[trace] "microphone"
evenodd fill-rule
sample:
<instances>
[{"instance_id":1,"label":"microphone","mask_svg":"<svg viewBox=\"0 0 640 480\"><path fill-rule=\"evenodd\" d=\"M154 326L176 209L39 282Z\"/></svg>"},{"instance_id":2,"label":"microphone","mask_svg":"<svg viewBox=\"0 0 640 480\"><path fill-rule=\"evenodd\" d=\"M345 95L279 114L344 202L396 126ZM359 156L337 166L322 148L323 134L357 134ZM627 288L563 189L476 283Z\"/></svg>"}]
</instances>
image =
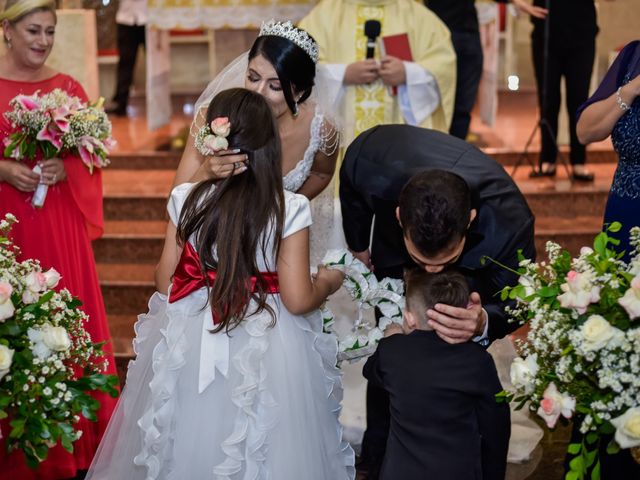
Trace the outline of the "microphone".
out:
<instances>
[{"instance_id":1,"label":"microphone","mask_svg":"<svg viewBox=\"0 0 640 480\"><path fill-rule=\"evenodd\" d=\"M367 38L367 43L366 58L369 59L374 57L375 46L377 37L381 34L381 23L377 20L367 20L364 24L364 34Z\"/></svg>"}]
</instances>

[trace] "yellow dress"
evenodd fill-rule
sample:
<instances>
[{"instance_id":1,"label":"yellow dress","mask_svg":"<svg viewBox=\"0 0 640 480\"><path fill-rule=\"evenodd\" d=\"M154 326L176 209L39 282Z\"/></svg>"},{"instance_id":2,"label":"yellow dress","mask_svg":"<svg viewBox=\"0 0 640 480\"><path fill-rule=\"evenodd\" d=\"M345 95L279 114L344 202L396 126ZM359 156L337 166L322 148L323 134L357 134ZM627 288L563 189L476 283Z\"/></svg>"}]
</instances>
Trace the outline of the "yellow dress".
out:
<instances>
[{"instance_id":1,"label":"yellow dress","mask_svg":"<svg viewBox=\"0 0 640 480\"><path fill-rule=\"evenodd\" d=\"M347 144L361 132L380 124L407 123L447 132L451 121L455 96L456 72L456 58L450 38L449 31L442 21L422 4L411 0L323 0L298 24L314 37L320 46L319 77L326 94L334 96L344 125L343 146ZM346 86L341 83L346 65L366 58L366 38L364 34L364 23L371 18L381 22L381 37L407 32L414 62L405 62L407 77L406 85L399 87L396 95L379 80L368 85ZM380 59L380 41L374 55Z\"/></svg>"}]
</instances>

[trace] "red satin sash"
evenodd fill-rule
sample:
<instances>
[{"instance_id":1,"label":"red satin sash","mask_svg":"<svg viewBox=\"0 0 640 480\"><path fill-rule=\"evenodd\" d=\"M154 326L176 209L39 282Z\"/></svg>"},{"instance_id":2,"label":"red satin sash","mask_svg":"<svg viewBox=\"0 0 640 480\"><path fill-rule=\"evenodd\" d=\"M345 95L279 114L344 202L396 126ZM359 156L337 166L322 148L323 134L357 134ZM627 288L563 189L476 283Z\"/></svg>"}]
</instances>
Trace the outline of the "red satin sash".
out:
<instances>
[{"instance_id":1,"label":"red satin sash","mask_svg":"<svg viewBox=\"0 0 640 480\"><path fill-rule=\"evenodd\" d=\"M190 243L187 241L180 259L174 273L171 290L168 302L173 303L206 286L205 277L202 271L198 254ZM267 283L267 293L272 294L279 293L279 285L277 272L261 272L260 275ZM216 278L216 271L206 271L206 278L211 286ZM250 280L251 284L251 291L255 293L255 286L258 279L253 275ZM221 321L214 315L214 324L218 324Z\"/></svg>"}]
</instances>

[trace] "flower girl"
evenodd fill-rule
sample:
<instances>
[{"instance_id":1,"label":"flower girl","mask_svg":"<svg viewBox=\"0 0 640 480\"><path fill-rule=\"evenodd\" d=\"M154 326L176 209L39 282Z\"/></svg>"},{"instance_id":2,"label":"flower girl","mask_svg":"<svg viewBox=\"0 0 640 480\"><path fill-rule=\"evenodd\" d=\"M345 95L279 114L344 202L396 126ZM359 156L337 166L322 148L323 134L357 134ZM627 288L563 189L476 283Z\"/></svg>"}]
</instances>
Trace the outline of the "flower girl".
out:
<instances>
[{"instance_id":1,"label":"flower girl","mask_svg":"<svg viewBox=\"0 0 640 480\"><path fill-rule=\"evenodd\" d=\"M342 273L321 268L313 280L309 273L308 227L311 223L309 201L303 196L283 190L280 163L280 145L277 129L266 101L258 94L240 88L220 92L208 106L207 121L196 137L196 146L206 155L223 148L239 149L248 156L246 171L223 180L179 185L172 191L168 206L170 220L158 271L174 272L167 296L156 293L149 301L149 313L139 316L134 343L137 359L130 364L122 397L89 472L87 479L210 479L337 480L354 478L354 453L343 439L337 416L342 393L340 373L335 366L337 346L334 338L322 333L322 319L316 308L342 284Z\"/></svg>"}]
</instances>

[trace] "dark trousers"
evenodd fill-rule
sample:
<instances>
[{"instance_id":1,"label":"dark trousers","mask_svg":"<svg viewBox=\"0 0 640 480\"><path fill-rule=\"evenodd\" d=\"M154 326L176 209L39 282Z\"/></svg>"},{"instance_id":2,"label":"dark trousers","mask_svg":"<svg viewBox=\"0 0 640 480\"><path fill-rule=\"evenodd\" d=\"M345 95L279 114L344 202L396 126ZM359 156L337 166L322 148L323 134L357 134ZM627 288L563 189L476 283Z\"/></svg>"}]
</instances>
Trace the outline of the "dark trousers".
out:
<instances>
[{"instance_id":1,"label":"dark trousers","mask_svg":"<svg viewBox=\"0 0 640 480\"><path fill-rule=\"evenodd\" d=\"M452 32L452 42L457 58L457 71L456 92L454 110L452 121L450 128L450 134L461 139L465 140L468 133L471 120L471 112L475 103L483 69L483 52L479 32Z\"/></svg>"},{"instance_id":2,"label":"dark trousers","mask_svg":"<svg viewBox=\"0 0 640 480\"><path fill-rule=\"evenodd\" d=\"M378 479L385 453L390 426L389 396L384 389L368 384L366 395L366 429L364 433L362 444L361 458L368 468L367 480L374 480ZM384 277L395 278L403 278L404 267L401 266L397 267L375 269L375 274L379 281ZM379 317L379 313L376 309L376 321Z\"/></svg>"},{"instance_id":3,"label":"dark trousers","mask_svg":"<svg viewBox=\"0 0 640 480\"><path fill-rule=\"evenodd\" d=\"M544 34L542 29L535 29L532 35L532 49L541 119L541 132L542 144L540 158L540 162L555 163L557 155L557 146L556 142L558 126L558 117L561 99L561 80L564 76L566 91L566 104L569 118L570 136L570 160L572 165L581 165L585 163L586 155L586 147L579 142L576 132L576 113L579 106L587 100L595 53L595 38L574 44L567 45L557 42L549 41L548 63L545 70L544 59ZM546 73L546 98L543 99L544 79Z\"/></svg>"},{"instance_id":4,"label":"dark trousers","mask_svg":"<svg viewBox=\"0 0 640 480\"><path fill-rule=\"evenodd\" d=\"M141 45L145 46L145 25L127 25L117 24L117 43L119 54L119 59L117 69L117 80L116 91L113 100L119 108L125 109L128 103L129 93L132 82L137 55L138 50Z\"/></svg>"}]
</instances>

